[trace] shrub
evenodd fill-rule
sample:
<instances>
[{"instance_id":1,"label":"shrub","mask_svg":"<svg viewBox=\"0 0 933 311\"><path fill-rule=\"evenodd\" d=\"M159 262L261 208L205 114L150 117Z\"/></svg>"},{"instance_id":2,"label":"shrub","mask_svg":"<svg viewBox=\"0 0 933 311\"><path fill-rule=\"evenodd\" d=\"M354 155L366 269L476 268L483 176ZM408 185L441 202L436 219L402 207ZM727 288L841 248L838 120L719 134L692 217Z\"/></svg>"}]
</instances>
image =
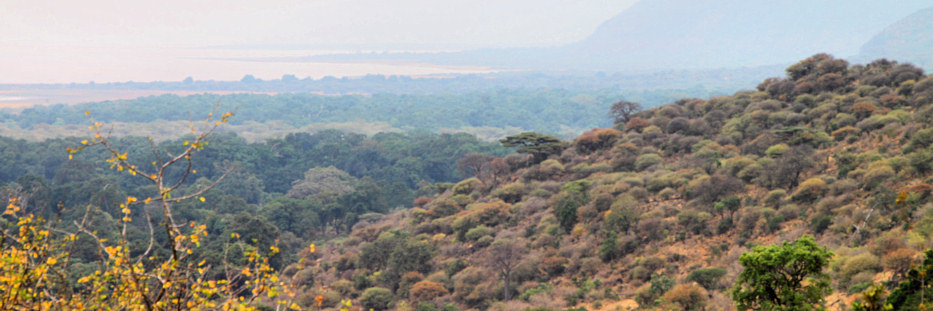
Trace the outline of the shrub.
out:
<instances>
[{"instance_id":1,"label":"shrub","mask_svg":"<svg viewBox=\"0 0 933 311\"><path fill-rule=\"evenodd\" d=\"M423 207L432 201L432 199L427 197L420 197L413 201L413 206L419 207Z\"/></svg>"},{"instance_id":2,"label":"shrub","mask_svg":"<svg viewBox=\"0 0 933 311\"><path fill-rule=\"evenodd\" d=\"M826 187L826 183L823 179L816 177L805 180L799 185L796 191L793 196L795 200L803 202L813 202L819 198L825 193Z\"/></svg>"},{"instance_id":3,"label":"shrub","mask_svg":"<svg viewBox=\"0 0 933 311\"><path fill-rule=\"evenodd\" d=\"M851 135L854 135L858 133L858 129L852 126L845 126L833 131L832 131L831 135L835 140L840 141Z\"/></svg>"},{"instance_id":4,"label":"shrub","mask_svg":"<svg viewBox=\"0 0 933 311\"><path fill-rule=\"evenodd\" d=\"M663 160L660 155L651 153L641 155L636 159L635 164L636 170L640 171L644 170L649 167L662 163Z\"/></svg>"},{"instance_id":5,"label":"shrub","mask_svg":"<svg viewBox=\"0 0 933 311\"><path fill-rule=\"evenodd\" d=\"M636 280L642 282L648 281L650 279L651 273L648 269L640 265L635 267L630 271L630 277L632 280Z\"/></svg>"},{"instance_id":6,"label":"shrub","mask_svg":"<svg viewBox=\"0 0 933 311\"><path fill-rule=\"evenodd\" d=\"M708 293L703 288L690 284L677 284L661 297L667 302L677 305L679 310L704 310L707 303L707 299Z\"/></svg>"},{"instance_id":7,"label":"shrub","mask_svg":"<svg viewBox=\"0 0 933 311\"><path fill-rule=\"evenodd\" d=\"M507 203L516 203L521 201L522 197L526 192L524 184L517 182L503 186L499 188L493 192L493 196L497 197Z\"/></svg>"},{"instance_id":8,"label":"shrub","mask_svg":"<svg viewBox=\"0 0 933 311\"><path fill-rule=\"evenodd\" d=\"M486 235L487 236L483 236L476 240L475 244L474 242L474 247L481 248L483 248L489 246L495 240L492 236Z\"/></svg>"},{"instance_id":9,"label":"shrub","mask_svg":"<svg viewBox=\"0 0 933 311\"><path fill-rule=\"evenodd\" d=\"M482 237L488 236L493 232L490 228L483 225L480 225L470 229L466 232L464 236L466 240L475 241Z\"/></svg>"},{"instance_id":10,"label":"shrub","mask_svg":"<svg viewBox=\"0 0 933 311\"><path fill-rule=\"evenodd\" d=\"M424 279L424 275L422 273L415 271L410 271L403 274L400 279L396 293L401 296L407 296L409 293L412 286L416 283Z\"/></svg>"},{"instance_id":11,"label":"shrub","mask_svg":"<svg viewBox=\"0 0 933 311\"><path fill-rule=\"evenodd\" d=\"M458 194L450 197L449 199L456 203L459 206L466 206L471 203L473 202L473 198L471 196L464 194Z\"/></svg>"},{"instance_id":12,"label":"shrub","mask_svg":"<svg viewBox=\"0 0 933 311\"><path fill-rule=\"evenodd\" d=\"M801 212L801 207L795 204L790 204L782 206L778 210L778 214L786 220L791 220L796 219L800 216Z\"/></svg>"},{"instance_id":13,"label":"shrub","mask_svg":"<svg viewBox=\"0 0 933 311\"><path fill-rule=\"evenodd\" d=\"M780 143L782 144L780 144L775 145L771 146L765 151L765 155L772 158L777 158L781 156L785 153L786 153L789 148L787 144Z\"/></svg>"},{"instance_id":14,"label":"shrub","mask_svg":"<svg viewBox=\"0 0 933 311\"><path fill-rule=\"evenodd\" d=\"M810 225L811 230L815 233L819 234L826 230L832 223L832 215L821 214L815 216L811 218Z\"/></svg>"},{"instance_id":15,"label":"shrub","mask_svg":"<svg viewBox=\"0 0 933 311\"><path fill-rule=\"evenodd\" d=\"M359 300L363 307L367 309L378 310L385 310L389 309L389 305L393 299L393 295L390 289L378 287L371 287L364 291Z\"/></svg>"},{"instance_id":16,"label":"shrub","mask_svg":"<svg viewBox=\"0 0 933 311\"><path fill-rule=\"evenodd\" d=\"M781 189L777 189L769 192L764 198L763 203L767 206L775 207L776 208L780 207L783 201L787 194L785 190Z\"/></svg>"},{"instance_id":17,"label":"shrub","mask_svg":"<svg viewBox=\"0 0 933 311\"><path fill-rule=\"evenodd\" d=\"M652 306L656 304L656 299L673 287L674 281L666 276L659 274L652 275L650 284L641 288L636 292L635 299L639 304L641 306Z\"/></svg>"},{"instance_id":18,"label":"shrub","mask_svg":"<svg viewBox=\"0 0 933 311\"><path fill-rule=\"evenodd\" d=\"M696 234L710 234L706 222L713 217L707 212L698 211L694 209L686 209L679 212L677 218L679 224L684 227L686 231Z\"/></svg>"},{"instance_id":19,"label":"shrub","mask_svg":"<svg viewBox=\"0 0 933 311\"><path fill-rule=\"evenodd\" d=\"M674 198L677 194L678 192L674 189L670 187L666 187L660 191L659 194L660 197L667 200Z\"/></svg>"},{"instance_id":20,"label":"shrub","mask_svg":"<svg viewBox=\"0 0 933 311\"><path fill-rule=\"evenodd\" d=\"M529 169L524 173L522 177L527 180L546 180L564 171L565 167L558 161L553 159L549 159L540 163L540 164Z\"/></svg>"},{"instance_id":21,"label":"shrub","mask_svg":"<svg viewBox=\"0 0 933 311\"><path fill-rule=\"evenodd\" d=\"M881 161L878 161L871 164L866 172L862 178L862 183L864 187L868 189L872 189L876 187L883 182L886 181L895 175L894 169L886 163Z\"/></svg>"},{"instance_id":22,"label":"shrub","mask_svg":"<svg viewBox=\"0 0 933 311\"><path fill-rule=\"evenodd\" d=\"M479 179L475 178L470 178L459 182L452 187L452 190L455 195L460 194L464 195L468 195L475 191L479 189L482 183Z\"/></svg>"},{"instance_id":23,"label":"shrub","mask_svg":"<svg viewBox=\"0 0 933 311\"><path fill-rule=\"evenodd\" d=\"M442 296L449 294L449 292L443 285L443 284L426 280L421 281L416 283L411 287L410 292L410 299L413 301L429 301Z\"/></svg>"},{"instance_id":24,"label":"shrub","mask_svg":"<svg viewBox=\"0 0 933 311\"><path fill-rule=\"evenodd\" d=\"M871 280L872 276L882 268L880 258L870 253L865 252L848 258L843 258L838 265L838 276L840 288L850 288L851 286L866 282Z\"/></svg>"},{"instance_id":25,"label":"shrub","mask_svg":"<svg viewBox=\"0 0 933 311\"><path fill-rule=\"evenodd\" d=\"M452 215L458 212L462 207L456 202L450 199L440 199L433 201L430 205L429 210L430 214L436 217L444 217Z\"/></svg>"}]
</instances>

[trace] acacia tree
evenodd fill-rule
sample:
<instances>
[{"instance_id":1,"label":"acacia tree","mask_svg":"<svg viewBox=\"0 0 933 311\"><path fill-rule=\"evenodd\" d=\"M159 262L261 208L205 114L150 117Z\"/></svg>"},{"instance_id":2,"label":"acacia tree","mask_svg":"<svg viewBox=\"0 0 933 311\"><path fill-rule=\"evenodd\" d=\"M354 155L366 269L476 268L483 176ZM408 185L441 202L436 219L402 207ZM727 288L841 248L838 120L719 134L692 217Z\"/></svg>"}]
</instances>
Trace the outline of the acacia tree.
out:
<instances>
[{"instance_id":1,"label":"acacia tree","mask_svg":"<svg viewBox=\"0 0 933 311\"><path fill-rule=\"evenodd\" d=\"M567 144L556 137L532 132L524 132L520 134L509 136L499 141L506 148L517 147L516 151L520 153L527 153L532 154L535 163L539 163L545 160L548 156L559 153L567 147Z\"/></svg>"},{"instance_id":2,"label":"acacia tree","mask_svg":"<svg viewBox=\"0 0 933 311\"><path fill-rule=\"evenodd\" d=\"M637 103L623 100L612 104L609 111L609 116L614 119L614 124L618 124L620 123L624 124L628 122L631 117L636 113L641 110L641 106Z\"/></svg>"},{"instance_id":3,"label":"acacia tree","mask_svg":"<svg viewBox=\"0 0 933 311\"><path fill-rule=\"evenodd\" d=\"M525 245L520 241L509 239L501 239L494 242L488 249L490 263L498 270L504 281L504 300L507 301L511 299L511 290L510 281L512 271L519 262L526 249Z\"/></svg>"},{"instance_id":4,"label":"acacia tree","mask_svg":"<svg viewBox=\"0 0 933 311\"><path fill-rule=\"evenodd\" d=\"M501 180L507 177L510 172L510 168L503 158L495 158L487 162L482 165L478 174L478 177L487 185L488 189L491 189L498 185Z\"/></svg>"},{"instance_id":5,"label":"acacia tree","mask_svg":"<svg viewBox=\"0 0 933 311\"><path fill-rule=\"evenodd\" d=\"M456 162L456 167L462 178L479 177L482 167L495 158L495 156L489 154L475 153L468 153Z\"/></svg>"},{"instance_id":6,"label":"acacia tree","mask_svg":"<svg viewBox=\"0 0 933 311\"><path fill-rule=\"evenodd\" d=\"M112 169L145 179L154 186L153 196L142 199L128 196L120 205L119 232L115 241L104 238L95 229L103 225L96 222L94 206L88 204L83 219L74 222L73 231L24 211L16 197L11 197L0 221L0 277L0 309L47 310L179 310L252 309L257 302L276 304L280 307L300 308L291 301L294 296L294 288L279 278L269 263L269 257L278 252L278 248L270 245L268 251L241 242L235 232L226 243L225 254L240 251L246 260L240 266L224 261L221 279L212 279L211 266L204 260L196 263L195 250L207 233L206 226L192 222L178 223L173 214L173 204L187 200L204 200L203 193L221 181L224 175L203 188L175 197L172 193L184 184L187 178L197 172L192 167L192 157L208 145L207 137L234 114L225 112L218 120L208 117L200 128L190 125L194 139L184 142L182 151L175 153L158 149L150 138L153 155L152 167L135 165L112 144L102 124L91 120L94 137L80 142L82 146L66 149L69 159L82 150L94 146L103 146L111 156L107 161ZM70 260L78 239L87 239L99 248L100 258L97 270L88 274L79 274L73 271ZM134 210L143 212L149 231L149 243L144 250L136 248L128 239L127 228L132 226ZM167 238L164 245L156 245L156 229L145 206L159 207L162 214L158 226ZM182 167L180 176L173 179L168 172L178 166ZM166 250L166 255L155 252L160 246Z\"/></svg>"},{"instance_id":7,"label":"acacia tree","mask_svg":"<svg viewBox=\"0 0 933 311\"><path fill-rule=\"evenodd\" d=\"M753 251L742 254L738 262L745 268L738 276L731 295L739 310L824 310L824 296L831 292L829 275L822 271L834 254L825 248L818 246L812 236L806 234L792 243L785 240L781 245L763 246L756 247Z\"/></svg>"}]
</instances>

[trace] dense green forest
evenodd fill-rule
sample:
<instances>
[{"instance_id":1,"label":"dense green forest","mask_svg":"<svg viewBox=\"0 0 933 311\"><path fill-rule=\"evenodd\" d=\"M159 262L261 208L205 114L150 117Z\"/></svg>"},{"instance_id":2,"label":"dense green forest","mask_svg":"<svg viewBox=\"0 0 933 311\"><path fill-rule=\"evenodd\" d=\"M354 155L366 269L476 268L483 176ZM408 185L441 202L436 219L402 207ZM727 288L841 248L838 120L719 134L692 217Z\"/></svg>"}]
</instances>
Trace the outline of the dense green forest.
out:
<instances>
[{"instance_id":1,"label":"dense green forest","mask_svg":"<svg viewBox=\"0 0 933 311\"><path fill-rule=\"evenodd\" d=\"M268 241L288 232L294 242L346 232L368 213L386 213L398 207L409 206L416 196L432 195L436 190L434 184L461 180L455 164L457 160L467 154L505 155L509 151L495 143L483 142L468 134L436 134L420 131L403 134L391 133L368 136L331 130L313 134L297 133L262 143L248 143L234 133L214 134L209 145L199 152L191 164L197 172L183 184L182 192L190 193L206 186L206 180L216 180L232 168L224 182L204 194L206 204L189 203L178 208L180 218L193 220L214 219L216 227L208 228L215 233L230 229L223 223L252 221L266 232L258 232ZM119 219L119 209L115 207L127 196L144 198L152 192L151 186L136 177L108 168L106 149L90 149L69 159L63 151L81 139L55 139L38 142L0 138L0 178L4 197L17 195L25 210L43 211L49 215L59 212L68 221L84 213L83 206L90 203L100 207L106 218ZM141 163L154 161L148 139L141 137L122 137L113 139L114 147L126 150L128 160ZM161 142L155 147L174 153L181 152L192 136ZM179 178L185 169L179 167L166 172L167 177Z\"/></svg>"}]
</instances>

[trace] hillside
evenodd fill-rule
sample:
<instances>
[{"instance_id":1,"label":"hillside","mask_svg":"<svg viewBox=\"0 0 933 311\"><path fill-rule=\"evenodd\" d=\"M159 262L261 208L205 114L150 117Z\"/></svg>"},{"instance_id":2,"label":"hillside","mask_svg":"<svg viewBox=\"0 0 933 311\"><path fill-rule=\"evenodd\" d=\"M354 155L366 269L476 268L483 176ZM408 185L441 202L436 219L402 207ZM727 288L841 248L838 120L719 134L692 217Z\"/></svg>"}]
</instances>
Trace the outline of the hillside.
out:
<instances>
[{"instance_id":1,"label":"hillside","mask_svg":"<svg viewBox=\"0 0 933 311\"><path fill-rule=\"evenodd\" d=\"M827 268L833 289L825 305L846 310L872 282L886 284L890 293L898 282L919 277L908 269L920 263L924 250L933 248L933 185L933 80L916 67L883 60L857 66L821 53L788 67L786 77L764 80L756 89L716 98L684 100L621 118L614 128L594 129L564 144L526 134L530 147L503 158L483 157L464 158L463 163L472 163L477 176L452 184L437 184L438 195L416 199L412 208L359 222L348 237L319 243L318 251L284 270L283 274L305 280L303 291L318 294L324 308L331 308L347 296L365 308L407 310L560 310L573 307L589 310L620 310L635 308L733 310L729 289L742 269L736 258L756 246L792 241L808 233L835 254ZM898 307L916 306L918 298L899 292L893 302ZM304 305L315 304L310 294L298 300Z\"/></svg>"},{"instance_id":2,"label":"hillside","mask_svg":"<svg viewBox=\"0 0 933 311\"><path fill-rule=\"evenodd\" d=\"M919 11L887 27L863 45L857 59L864 60L882 58L896 59L912 63L925 68L933 67L933 28L933 6Z\"/></svg>"}]
</instances>

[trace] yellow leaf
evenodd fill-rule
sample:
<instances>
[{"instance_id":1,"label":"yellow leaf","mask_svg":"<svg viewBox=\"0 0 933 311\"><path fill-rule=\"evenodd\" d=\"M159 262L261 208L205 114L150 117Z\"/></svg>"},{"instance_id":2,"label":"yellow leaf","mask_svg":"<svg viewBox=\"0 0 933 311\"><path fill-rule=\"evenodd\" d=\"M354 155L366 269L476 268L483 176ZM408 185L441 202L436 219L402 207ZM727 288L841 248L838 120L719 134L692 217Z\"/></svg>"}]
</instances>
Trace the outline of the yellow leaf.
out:
<instances>
[{"instance_id":1,"label":"yellow leaf","mask_svg":"<svg viewBox=\"0 0 933 311\"><path fill-rule=\"evenodd\" d=\"M51 266L57 263L57 259L53 257L49 257L47 260L47 265Z\"/></svg>"},{"instance_id":2,"label":"yellow leaf","mask_svg":"<svg viewBox=\"0 0 933 311\"><path fill-rule=\"evenodd\" d=\"M87 140L82 140L81 143L82 144L86 145L88 142Z\"/></svg>"},{"instance_id":3,"label":"yellow leaf","mask_svg":"<svg viewBox=\"0 0 933 311\"><path fill-rule=\"evenodd\" d=\"M151 197L147 197L144 201L145 204L147 204L152 200Z\"/></svg>"},{"instance_id":4,"label":"yellow leaf","mask_svg":"<svg viewBox=\"0 0 933 311\"><path fill-rule=\"evenodd\" d=\"M84 115L89 115L90 113L90 112L86 110L84 113L86 114Z\"/></svg>"}]
</instances>

